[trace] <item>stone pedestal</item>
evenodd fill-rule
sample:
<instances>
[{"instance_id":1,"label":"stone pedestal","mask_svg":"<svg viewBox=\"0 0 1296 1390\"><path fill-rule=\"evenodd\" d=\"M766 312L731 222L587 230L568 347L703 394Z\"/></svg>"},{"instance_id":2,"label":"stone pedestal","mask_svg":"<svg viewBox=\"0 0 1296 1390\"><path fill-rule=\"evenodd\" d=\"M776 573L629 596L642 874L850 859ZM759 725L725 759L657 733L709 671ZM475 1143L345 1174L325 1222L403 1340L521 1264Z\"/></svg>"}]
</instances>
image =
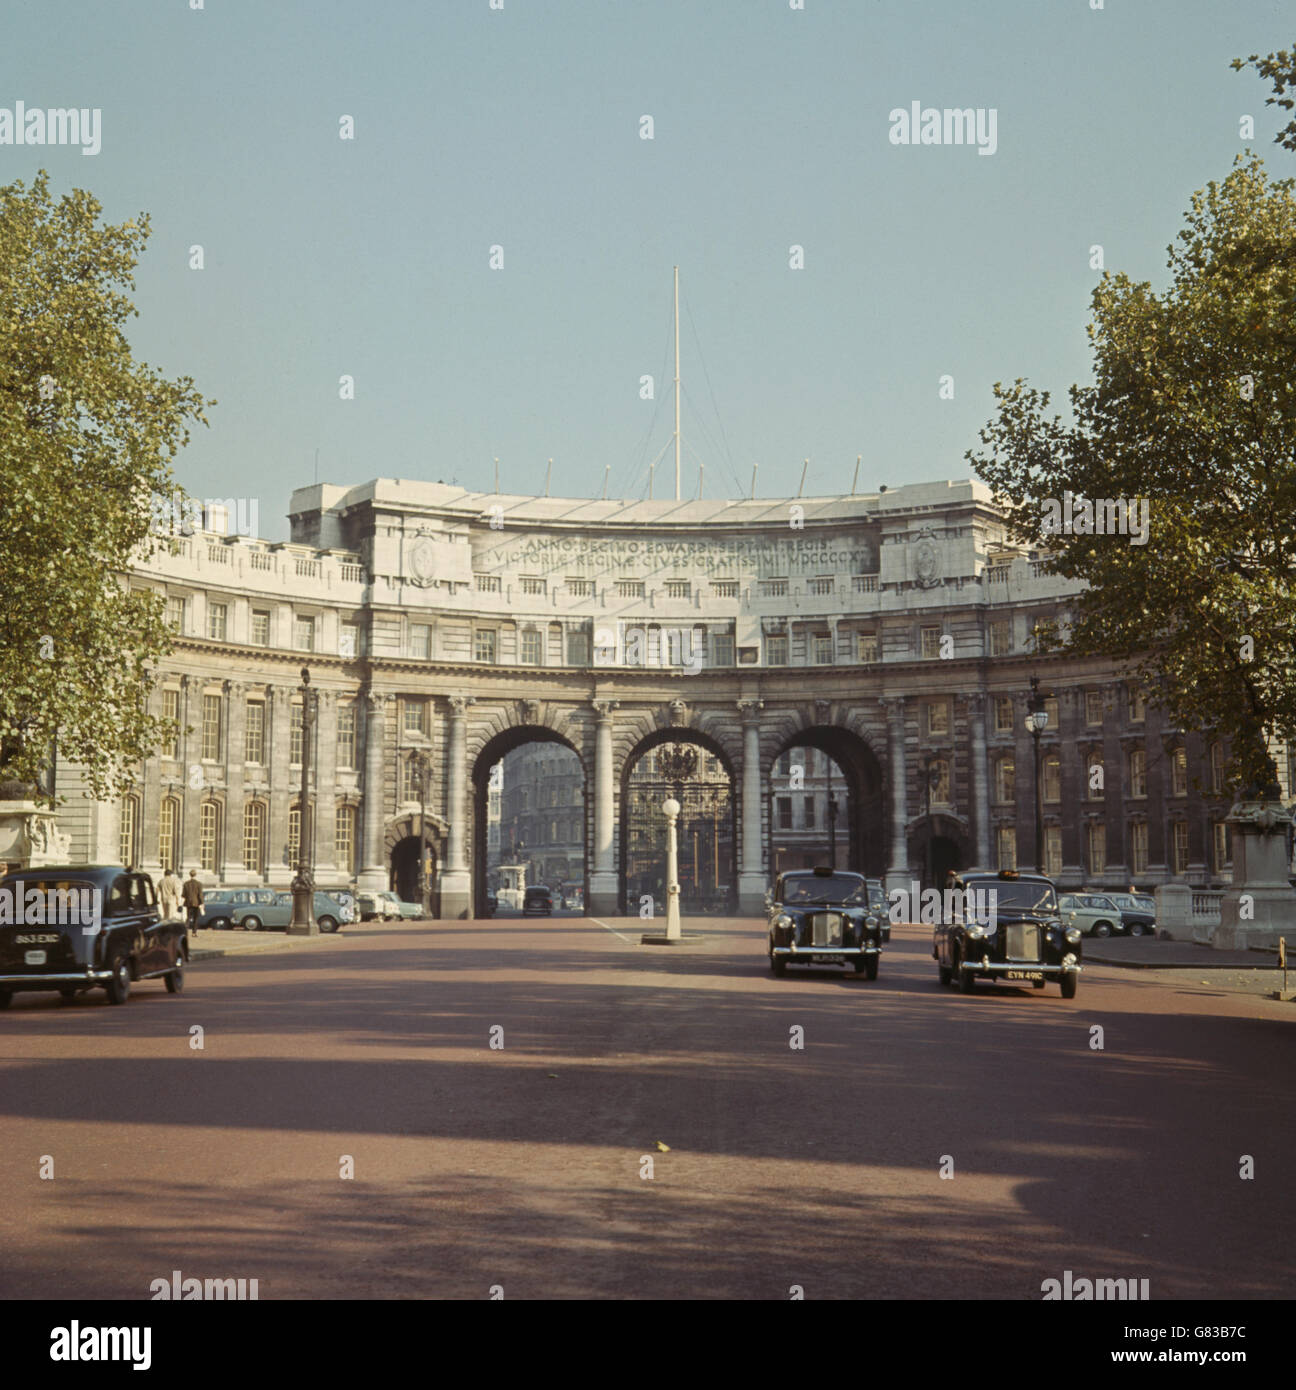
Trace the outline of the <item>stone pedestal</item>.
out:
<instances>
[{"instance_id":1,"label":"stone pedestal","mask_svg":"<svg viewBox=\"0 0 1296 1390\"><path fill-rule=\"evenodd\" d=\"M23 869L68 864L69 838L57 829L55 813L33 801L24 800L0 800L0 865L15 865Z\"/></svg>"},{"instance_id":2,"label":"stone pedestal","mask_svg":"<svg viewBox=\"0 0 1296 1390\"><path fill-rule=\"evenodd\" d=\"M1244 949L1253 946L1274 948L1282 935L1296 945L1296 890L1289 884L1287 844L1294 817L1279 802L1255 800L1235 803L1226 821L1232 827L1233 861L1233 883L1222 899L1220 924L1213 936L1212 944L1222 949Z\"/></svg>"}]
</instances>

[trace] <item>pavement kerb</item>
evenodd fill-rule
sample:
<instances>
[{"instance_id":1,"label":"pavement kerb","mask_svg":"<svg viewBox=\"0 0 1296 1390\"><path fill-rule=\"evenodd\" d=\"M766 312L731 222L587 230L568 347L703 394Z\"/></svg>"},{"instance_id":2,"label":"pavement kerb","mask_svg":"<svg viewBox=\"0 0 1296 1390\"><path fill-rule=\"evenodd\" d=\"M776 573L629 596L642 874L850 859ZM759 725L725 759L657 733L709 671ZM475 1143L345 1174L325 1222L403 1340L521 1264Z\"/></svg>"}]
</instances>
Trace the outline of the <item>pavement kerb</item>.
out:
<instances>
[{"instance_id":1,"label":"pavement kerb","mask_svg":"<svg viewBox=\"0 0 1296 1390\"><path fill-rule=\"evenodd\" d=\"M192 963L208 960L236 957L285 949L294 949L302 945L340 939L342 932L322 933L317 936L292 936L276 933L264 940L257 940L255 944L206 945L191 946L188 959Z\"/></svg>"}]
</instances>

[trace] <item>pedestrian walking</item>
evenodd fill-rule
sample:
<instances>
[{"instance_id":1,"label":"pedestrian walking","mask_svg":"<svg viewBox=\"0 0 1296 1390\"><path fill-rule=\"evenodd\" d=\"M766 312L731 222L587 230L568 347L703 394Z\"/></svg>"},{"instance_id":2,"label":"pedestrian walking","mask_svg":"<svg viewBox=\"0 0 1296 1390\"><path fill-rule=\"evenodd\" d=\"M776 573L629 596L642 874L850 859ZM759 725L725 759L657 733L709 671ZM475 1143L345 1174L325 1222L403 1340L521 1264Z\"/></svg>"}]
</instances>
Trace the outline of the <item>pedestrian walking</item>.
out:
<instances>
[{"instance_id":1,"label":"pedestrian walking","mask_svg":"<svg viewBox=\"0 0 1296 1390\"><path fill-rule=\"evenodd\" d=\"M181 915L181 884L172 867L167 867L158 889L159 903L162 919L168 921L178 919Z\"/></svg>"},{"instance_id":2,"label":"pedestrian walking","mask_svg":"<svg viewBox=\"0 0 1296 1390\"><path fill-rule=\"evenodd\" d=\"M196 933L204 899L202 885L198 879L196 870L191 870L189 879L184 882L182 893L182 900L186 910L188 932Z\"/></svg>"}]
</instances>

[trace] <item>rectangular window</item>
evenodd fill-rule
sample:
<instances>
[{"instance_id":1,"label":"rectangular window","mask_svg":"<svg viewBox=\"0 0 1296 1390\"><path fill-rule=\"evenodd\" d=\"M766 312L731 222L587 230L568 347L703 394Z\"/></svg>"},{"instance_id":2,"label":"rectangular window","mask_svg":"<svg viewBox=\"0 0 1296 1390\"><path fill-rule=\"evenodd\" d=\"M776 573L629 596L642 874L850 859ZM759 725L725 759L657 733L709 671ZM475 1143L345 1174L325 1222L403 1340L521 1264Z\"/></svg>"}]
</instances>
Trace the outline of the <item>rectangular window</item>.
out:
<instances>
[{"instance_id":1,"label":"rectangular window","mask_svg":"<svg viewBox=\"0 0 1296 1390\"><path fill-rule=\"evenodd\" d=\"M618 580L617 585L617 593L619 598L643 598L645 594L645 585L643 580Z\"/></svg>"},{"instance_id":2,"label":"rectangular window","mask_svg":"<svg viewBox=\"0 0 1296 1390\"><path fill-rule=\"evenodd\" d=\"M788 796L781 796L776 799L778 829L785 830L792 828L792 798Z\"/></svg>"},{"instance_id":3,"label":"rectangular window","mask_svg":"<svg viewBox=\"0 0 1296 1390\"><path fill-rule=\"evenodd\" d=\"M295 866L299 860L301 811L295 806L289 810L287 830L287 858L289 865Z\"/></svg>"},{"instance_id":4,"label":"rectangular window","mask_svg":"<svg viewBox=\"0 0 1296 1390\"><path fill-rule=\"evenodd\" d=\"M245 805L243 833L243 861L245 868L258 875L265 875L265 808L262 803L253 801Z\"/></svg>"},{"instance_id":5,"label":"rectangular window","mask_svg":"<svg viewBox=\"0 0 1296 1390\"><path fill-rule=\"evenodd\" d=\"M163 869L175 867L175 848L179 839L180 802L173 798L168 798L163 801L160 809L158 858Z\"/></svg>"},{"instance_id":6,"label":"rectangular window","mask_svg":"<svg viewBox=\"0 0 1296 1390\"><path fill-rule=\"evenodd\" d=\"M490 663L495 663L497 659L497 634L495 630L489 629L476 629L474 635L474 659L479 662Z\"/></svg>"},{"instance_id":7,"label":"rectangular window","mask_svg":"<svg viewBox=\"0 0 1296 1390\"><path fill-rule=\"evenodd\" d=\"M1136 798L1145 798L1147 794L1146 759L1145 751L1141 749L1132 749L1129 754L1129 796Z\"/></svg>"},{"instance_id":8,"label":"rectangular window","mask_svg":"<svg viewBox=\"0 0 1296 1390\"><path fill-rule=\"evenodd\" d=\"M427 661L431 656L431 627L423 624L415 624L410 626L410 654L413 659Z\"/></svg>"},{"instance_id":9,"label":"rectangular window","mask_svg":"<svg viewBox=\"0 0 1296 1390\"><path fill-rule=\"evenodd\" d=\"M810 579L808 583L808 591L811 596L831 596L834 591L834 578L830 576L818 576Z\"/></svg>"},{"instance_id":10,"label":"rectangular window","mask_svg":"<svg viewBox=\"0 0 1296 1390\"><path fill-rule=\"evenodd\" d=\"M594 585L592 580L584 577L568 577L565 582L566 586L571 596L583 598L592 597L594 592Z\"/></svg>"},{"instance_id":11,"label":"rectangular window","mask_svg":"<svg viewBox=\"0 0 1296 1390\"><path fill-rule=\"evenodd\" d=\"M786 578L762 580L759 584L759 592L761 597L782 597L788 594L788 582Z\"/></svg>"},{"instance_id":12,"label":"rectangular window","mask_svg":"<svg viewBox=\"0 0 1296 1390\"><path fill-rule=\"evenodd\" d=\"M1043 702L1044 712L1047 717L1047 730L1057 731L1060 726L1059 700L1055 697L1046 697Z\"/></svg>"},{"instance_id":13,"label":"rectangular window","mask_svg":"<svg viewBox=\"0 0 1296 1390\"><path fill-rule=\"evenodd\" d=\"M1090 727L1101 727L1104 719L1104 699L1102 691L1085 691L1085 715L1086 725Z\"/></svg>"},{"instance_id":14,"label":"rectangular window","mask_svg":"<svg viewBox=\"0 0 1296 1390\"><path fill-rule=\"evenodd\" d=\"M871 631L865 632L861 631L856 633L856 661L863 664L873 664L879 661L879 647L877 633Z\"/></svg>"},{"instance_id":15,"label":"rectangular window","mask_svg":"<svg viewBox=\"0 0 1296 1390\"><path fill-rule=\"evenodd\" d=\"M1090 876L1104 875L1107 866L1106 849L1106 823L1101 821L1090 821L1087 825L1086 832L1087 868Z\"/></svg>"},{"instance_id":16,"label":"rectangular window","mask_svg":"<svg viewBox=\"0 0 1296 1390\"><path fill-rule=\"evenodd\" d=\"M347 806L341 806L336 809L335 822L335 845L338 868L348 878L355 874L355 809Z\"/></svg>"},{"instance_id":17,"label":"rectangular window","mask_svg":"<svg viewBox=\"0 0 1296 1390\"><path fill-rule=\"evenodd\" d=\"M1103 800L1105 792L1104 758L1102 752L1093 752L1089 755L1086 767L1086 795L1089 800Z\"/></svg>"},{"instance_id":18,"label":"rectangular window","mask_svg":"<svg viewBox=\"0 0 1296 1390\"><path fill-rule=\"evenodd\" d=\"M665 590L667 598L678 599L691 599L691 582L687 580L675 579L665 581Z\"/></svg>"},{"instance_id":19,"label":"rectangular window","mask_svg":"<svg viewBox=\"0 0 1296 1390\"><path fill-rule=\"evenodd\" d=\"M179 634L184 632L185 601L184 597L167 597L165 605L164 620L168 627Z\"/></svg>"},{"instance_id":20,"label":"rectangular window","mask_svg":"<svg viewBox=\"0 0 1296 1390\"><path fill-rule=\"evenodd\" d=\"M588 632L582 629L568 630L566 635L567 665L577 667L584 667L590 665L590 636Z\"/></svg>"},{"instance_id":21,"label":"rectangular window","mask_svg":"<svg viewBox=\"0 0 1296 1390\"><path fill-rule=\"evenodd\" d=\"M262 764L264 760L265 734L265 705L263 701L247 701L245 709L245 742L244 761L251 764Z\"/></svg>"},{"instance_id":22,"label":"rectangular window","mask_svg":"<svg viewBox=\"0 0 1296 1390\"><path fill-rule=\"evenodd\" d=\"M138 801L136 797L129 795L122 797L120 803L119 828L119 861L126 866L134 865L137 857L135 850Z\"/></svg>"},{"instance_id":23,"label":"rectangular window","mask_svg":"<svg viewBox=\"0 0 1296 1390\"><path fill-rule=\"evenodd\" d=\"M315 617L295 617L294 628L294 644L296 649L311 652L315 651Z\"/></svg>"},{"instance_id":24,"label":"rectangular window","mask_svg":"<svg viewBox=\"0 0 1296 1390\"><path fill-rule=\"evenodd\" d=\"M1133 875L1137 877L1146 873L1148 865L1148 827L1146 822L1133 822L1130 827L1130 866Z\"/></svg>"},{"instance_id":25,"label":"rectangular window","mask_svg":"<svg viewBox=\"0 0 1296 1390\"><path fill-rule=\"evenodd\" d=\"M990 655L994 657L1005 656L1011 654L1013 645L1012 640L1012 628L1010 620L995 620L990 623Z\"/></svg>"},{"instance_id":26,"label":"rectangular window","mask_svg":"<svg viewBox=\"0 0 1296 1390\"><path fill-rule=\"evenodd\" d=\"M300 767L302 762L303 748L303 706L300 701L295 701L290 708L290 765Z\"/></svg>"},{"instance_id":27,"label":"rectangular window","mask_svg":"<svg viewBox=\"0 0 1296 1390\"><path fill-rule=\"evenodd\" d=\"M1174 873L1181 876L1187 872L1189 863L1189 827L1187 821L1174 821L1173 826Z\"/></svg>"},{"instance_id":28,"label":"rectangular window","mask_svg":"<svg viewBox=\"0 0 1296 1390\"><path fill-rule=\"evenodd\" d=\"M205 873L217 873L217 851L219 820L219 807L217 803L209 800L203 803L200 809L200 842L199 846L200 868Z\"/></svg>"},{"instance_id":29,"label":"rectangular window","mask_svg":"<svg viewBox=\"0 0 1296 1390\"><path fill-rule=\"evenodd\" d=\"M1173 750L1171 762L1172 780L1172 795L1176 797L1183 797L1188 795L1188 770L1186 748L1178 747Z\"/></svg>"},{"instance_id":30,"label":"rectangular window","mask_svg":"<svg viewBox=\"0 0 1296 1390\"><path fill-rule=\"evenodd\" d=\"M164 689L162 693L162 715L166 719L175 723L173 732L165 736L161 755L176 761L180 759L180 731L179 727L180 691L175 689Z\"/></svg>"},{"instance_id":31,"label":"rectangular window","mask_svg":"<svg viewBox=\"0 0 1296 1390\"><path fill-rule=\"evenodd\" d=\"M426 736L428 732L428 706L427 701L420 699L406 699L404 702L403 729L405 733L414 733Z\"/></svg>"},{"instance_id":32,"label":"rectangular window","mask_svg":"<svg viewBox=\"0 0 1296 1390\"><path fill-rule=\"evenodd\" d=\"M996 696L994 704L995 726L995 733L1012 733L1014 729L1014 701L1012 696Z\"/></svg>"},{"instance_id":33,"label":"rectangular window","mask_svg":"<svg viewBox=\"0 0 1296 1390\"><path fill-rule=\"evenodd\" d=\"M356 768L357 737L356 704L338 704L337 711L337 763L340 768L351 769Z\"/></svg>"},{"instance_id":34,"label":"rectangular window","mask_svg":"<svg viewBox=\"0 0 1296 1390\"><path fill-rule=\"evenodd\" d=\"M806 829L814 828L816 824L816 805L814 796L806 796L803 800L803 823Z\"/></svg>"},{"instance_id":35,"label":"rectangular window","mask_svg":"<svg viewBox=\"0 0 1296 1390\"><path fill-rule=\"evenodd\" d=\"M228 608L227 604L218 602L210 602L208 606L208 639L218 641L226 641Z\"/></svg>"},{"instance_id":36,"label":"rectangular window","mask_svg":"<svg viewBox=\"0 0 1296 1390\"><path fill-rule=\"evenodd\" d=\"M1223 745L1219 742L1215 742L1210 745L1209 753L1210 773L1210 785L1212 794L1219 794L1223 792L1225 784L1225 765L1223 753ZM1292 785L1296 787L1296 773L1289 778Z\"/></svg>"},{"instance_id":37,"label":"rectangular window","mask_svg":"<svg viewBox=\"0 0 1296 1390\"><path fill-rule=\"evenodd\" d=\"M718 667L730 667L734 665L734 638L732 633L712 633L712 642L713 664ZM695 642L693 650L697 651L699 644Z\"/></svg>"},{"instance_id":38,"label":"rectangular window","mask_svg":"<svg viewBox=\"0 0 1296 1390\"><path fill-rule=\"evenodd\" d=\"M830 633L814 633L811 639L811 655L812 663L816 665L823 665L832 664L832 637Z\"/></svg>"},{"instance_id":39,"label":"rectangular window","mask_svg":"<svg viewBox=\"0 0 1296 1390\"><path fill-rule=\"evenodd\" d=\"M501 576L496 575L476 574L475 579L475 585L478 592L498 593L502 591L502 583Z\"/></svg>"},{"instance_id":40,"label":"rectangular window","mask_svg":"<svg viewBox=\"0 0 1296 1390\"><path fill-rule=\"evenodd\" d=\"M947 806L951 804L950 763L946 760L940 759L933 762L931 766L937 774L935 784L931 790L931 805Z\"/></svg>"},{"instance_id":41,"label":"rectangular window","mask_svg":"<svg viewBox=\"0 0 1296 1390\"><path fill-rule=\"evenodd\" d=\"M770 666L786 666L788 661L788 640L786 634L770 634L765 637L765 665Z\"/></svg>"},{"instance_id":42,"label":"rectangular window","mask_svg":"<svg viewBox=\"0 0 1296 1390\"><path fill-rule=\"evenodd\" d=\"M1042 771L1043 785L1043 799L1045 803L1059 803L1061 799L1061 760L1059 755L1051 755L1044 758Z\"/></svg>"},{"instance_id":43,"label":"rectangular window","mask_svg":"<svg viewBox=\"0 0 1296 1390\"><path fill-rule=\"evenodd\" d=\"M1127 692L1128 697L1127 702L1129 723L1141 723L1145 721L1146 707L1146 701L1143 693L1138 687L1130 686Z\"/></svg>"},{"instance_id":44,"label":"rectangular window","mask_svg":"<svg viewBox=\"0 0 1296 1390\"><path fill-rule=\"evenodd\" d=\"M521 631L519 639L519 659L522 664L535 665L541 664L542 648L542 634L534 629Z\"/></svg>"},{"instance_id":45,"label":"rectangular window","mask_svg":"<svg viewBox=\"0 0 1296 1390\"><path fill-rule=\"evenodd\" d=\"M345 659L356 659L360 654L360 632L358 624L344 623L340 625L339 640L339 655Z\"/></svg>"},{"instance_id":46,"label":"rectangular window","mask_svg":"<svg viewBox=\"0 0 1296 1390\"><path fill-rule=\"evenodd\" d=\"M536 596L545 594L547 585L543 578L531 576L523 576L520 580L521 590L524 595Z\"/></svg>"},{"instance_id":47,"label":"rectangular window","mask_svg":"<svg viewBox=\"0 0 1296 1390\"><path fill-rule=\"evenodd\" d=\"M737 598L739 594L739 581L733 579L713 580L713 594L719 598Z\"/></svg>"},{"instance_id":48,"label":"rectangular window","mask_svg":"<svg viewBox=\"0 0 1296 1390\"><path fill-rule=\"evenodd\" d=\"M928 736L944 736L949 734L949 702L945 700L938 700L927 703L927 730Z\"/></svg>"},{"instance_id":49,"label":"rectangular window","mask_svg":"<svg viewBox=\"0 0 1296 1390\"><path fill-rule=\"evenodd\" d=\"M1017 848L1015 827L1010 825L1002 825L998 827L997 836L998 869L1015 869L1017 865Z\"/></svg>"},{"instance_id":50,"label":"rectangular window","mask_svg":"<svg viewBox=\"0 0 1296 1390\"><path fill-rule=\"evenodd\" d=\"M1229 826L1223 821L1215 821L1212 828L1213 836L1214 866L1216 874L1223 874L1230 866L1231 862L1230 853Z\"/></svg>"},{"instance_id":51,"label":"rectangular window","mask_svg":"<svg viewBox=\"0 0 1296 1390\"><path fill-rule=\"evenodd\" d=\"M222 696L213 694L204 694L203 700L202 747L202 760L219 761L221 754L221 726Z\"/></svg>"},{"instance_id":52,"label":"rectangular window","mask_svg":"<svg viewBox=\"0 0 1296 1390\"><path fill-rule=\"evenodd\" d=\"M941 627L937 625L925 625L920 628L920 654L923 659L933 659L939 657L942 632Z\"/></svg>"},{"instance_id":53,"label":"rectangular window","mask_svg":"<svg viewBox=\"0 0 1296 1390\"><path fill-rule=\"evenodd\" d=\"M1045 875L1056 880L1061 875L1063 864L1063 853L1062 830L1061 826L1046 826L1045 831Z\"/></svg>"},{"instance_id":54,"label":"rectangular window","mask_svg":"<svg viewBox=\"0 0 1296 1390\"><path fill-rule=\"evenodd\" d=\"M1009 804L1015 801L1015 760L1011 757L1002 757L995 762L995 799L998 804Z\"/></svg>"},{"instance_id":55,"label":"rectangular window","mask_svg":"<svg viewBox=\"0 0 1296 1390\"><path fill-rule=\"evenodd\" d=\"M251 616L251 644L264 648L270 646L270 624L271 616L268 611L260 610L253 610Z\"/></svg>"}]
</instances>

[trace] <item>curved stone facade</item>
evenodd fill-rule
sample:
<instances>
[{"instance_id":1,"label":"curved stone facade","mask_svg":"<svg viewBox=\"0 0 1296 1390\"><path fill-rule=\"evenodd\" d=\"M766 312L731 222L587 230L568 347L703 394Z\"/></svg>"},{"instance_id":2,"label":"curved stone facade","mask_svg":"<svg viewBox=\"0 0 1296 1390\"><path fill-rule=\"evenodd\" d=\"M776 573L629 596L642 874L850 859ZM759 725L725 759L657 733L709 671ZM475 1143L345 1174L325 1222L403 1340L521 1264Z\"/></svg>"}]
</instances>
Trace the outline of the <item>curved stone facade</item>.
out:
<instances>
[{"instance_id":1,"label":"curved stone facade","mask_svg":"<svg viewBox=\"0 0 1296 1390\"><path fill-rule=\"evenodd\" d=\"M596 915L624 908L620 808L630 767L648 746L684 739L715 755L732 780L737 853L733 888L742 911L759 910L779 829L771 824L771 778L779 756L795 746L819 747L842 769L849 830L837 861L900 884L922 874L930 836L937 878L947 865L1034 863L1033 744L1023 725L1032 674L1055 701L1042 744L1046 862L1062 883L1121 885L1227 877L1216 829L1229 804L1210 793L1215 763L1202 739L1164 726L1107 662L1031 655L1033 623L1064 618L1075 588L1009 548L987 488L975 482L912 485L878 495L769 501L629 502L502 496L419 482L377 480L351 489L322 484L293 493L290 543L197 534L136 570L131 582L166 592L179 637L151 699L157 713L174 713L188 732L148 761L125 809L69 805L62 816L77 852L161 871L163 857L212 881L288 883L301 770L294 742L303 665L319 698L311 797L317 879L385 888L410 860L420 804L407 756L420 748L433 760L426 807L442 916L470 916L485 888L488 769L511 749L534 739L561 741L580 758L585 787L586 904ZM61 787L75 787L76 768L63 768ZM936 759L929 811L925 768Z\"/></svg>"}]
</instances>

